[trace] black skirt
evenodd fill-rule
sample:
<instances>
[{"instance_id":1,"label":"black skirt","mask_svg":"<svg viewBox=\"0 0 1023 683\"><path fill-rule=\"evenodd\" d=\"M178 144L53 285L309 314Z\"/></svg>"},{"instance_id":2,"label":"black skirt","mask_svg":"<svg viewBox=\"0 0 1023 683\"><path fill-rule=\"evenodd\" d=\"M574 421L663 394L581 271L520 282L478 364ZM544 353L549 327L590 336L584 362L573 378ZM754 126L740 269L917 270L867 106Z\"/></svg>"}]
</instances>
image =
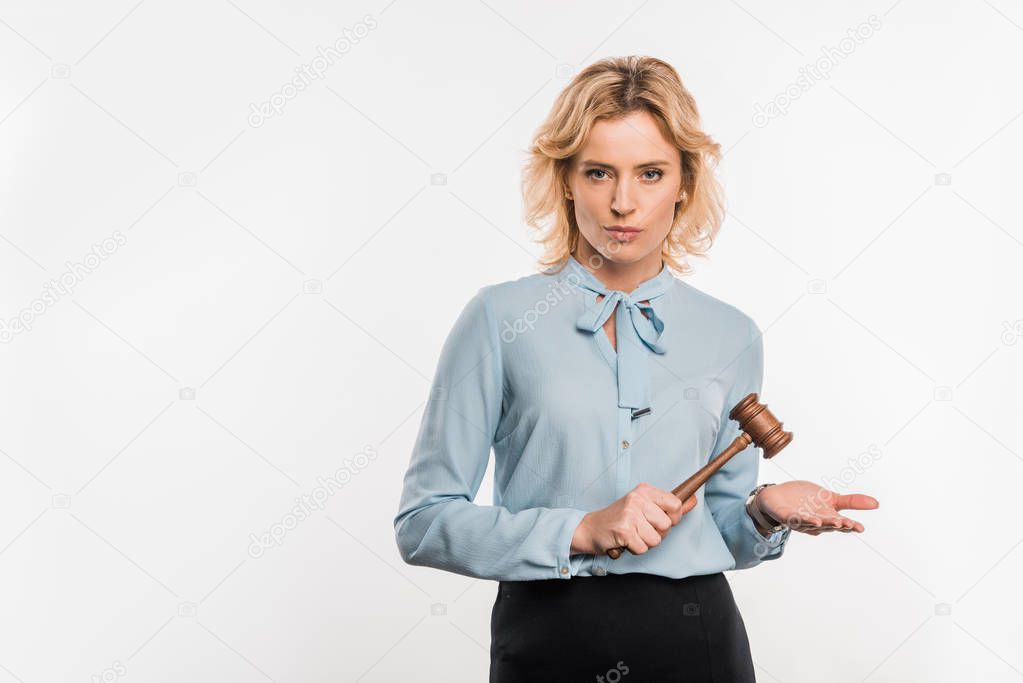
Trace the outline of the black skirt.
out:
<instances>
[{"instance_id":1,"label":"black skirt","mask_svg":"<svg viewBox=\"0 0 1023 683\"><path fill-rule=\"evenodd\" d=\"M491 650L490 683L589 681L619 682L756 683L746 629L728 582L722 573L674 579L643 573L630 573L531 581L501 581L491 615Z\"/></svg>"}]
</instances>

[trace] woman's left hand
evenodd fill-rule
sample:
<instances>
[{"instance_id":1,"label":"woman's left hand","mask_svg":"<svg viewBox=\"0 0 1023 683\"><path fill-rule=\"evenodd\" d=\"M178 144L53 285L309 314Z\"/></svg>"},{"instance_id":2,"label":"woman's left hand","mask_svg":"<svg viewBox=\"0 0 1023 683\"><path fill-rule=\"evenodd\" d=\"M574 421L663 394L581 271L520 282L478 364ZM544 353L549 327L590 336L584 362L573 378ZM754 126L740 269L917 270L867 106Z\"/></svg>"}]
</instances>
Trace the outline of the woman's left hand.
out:
<instances>
[{"instance_id":1,"label":"woman's left hand","mask_svg":"<svg viewBox=\"0 0 1023 683\"><path fill-rule=\"evenodd\" d=\"M753 502L761 512L796 531L814 535L827 531L862 532L865 528L861 523L839 514L838 510L847 509L866 510L879 508L879 501L865 494L839 494L816 485L809 481L797 480L768 486L757 494Z\"/></svg>"}]
</instances>

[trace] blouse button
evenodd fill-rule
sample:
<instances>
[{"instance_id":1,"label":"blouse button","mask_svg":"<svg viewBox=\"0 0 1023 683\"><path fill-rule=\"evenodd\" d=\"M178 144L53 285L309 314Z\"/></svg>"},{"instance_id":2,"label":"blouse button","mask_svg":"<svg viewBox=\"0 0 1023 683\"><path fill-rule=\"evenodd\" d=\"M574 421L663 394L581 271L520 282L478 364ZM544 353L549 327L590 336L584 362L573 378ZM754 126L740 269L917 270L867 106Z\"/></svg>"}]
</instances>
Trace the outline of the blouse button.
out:
<instances>
[{"instance_id":1,"label":"blouse button","mask_svg":"<svg viewBox=\"0 0 1023 683\"><path fill-rule=\"evenodd\" d=\"M630 445L628 440L622 440L621 445L622 449L628 449Z\"/></svg>"},{"instance_id":2,"label":"blouse button","mask_svg":"<svg viewBox=\"0 0 1023 683\"><path fill-rule=\"evenodd\" d=\"M606 572L606 570L602 567L597 566L594 570L594 573L598 576L604 576Z\"/></svg>"},{"instance_id":3,"label":"blouse button","mask_svg":"<svg viewBox=\"0 0 1023 683\"><path fill-rule=\"evenodd\" d=\"M567 566L563 566L560 568L560 572L563 574L567 574L569 573L569 569Z\"/></svg>"}]
</instances>

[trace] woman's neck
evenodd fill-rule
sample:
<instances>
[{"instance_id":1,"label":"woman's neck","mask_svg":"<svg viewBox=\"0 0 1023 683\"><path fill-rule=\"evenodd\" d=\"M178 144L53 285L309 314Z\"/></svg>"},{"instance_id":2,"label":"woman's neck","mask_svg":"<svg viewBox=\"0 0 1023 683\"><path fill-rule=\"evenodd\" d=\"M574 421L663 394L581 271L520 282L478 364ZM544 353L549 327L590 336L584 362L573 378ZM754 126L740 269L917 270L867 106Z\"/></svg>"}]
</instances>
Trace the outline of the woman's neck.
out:
<instances>
[{"instance_id":1,"label":"woman's neck","mask_svg":"<svg viewBox=\"0 0 1023 683\"><path fill-rule=\"evenodd\" d=\"M655 277L661 272L663 265L662 259L659 251L652 252L636 262L615 262L604 257L587 245L580 244L573 256L599 280L609 289L622 291L628 294L635 290L640 284Z\"/></svg>"}]
</instances>

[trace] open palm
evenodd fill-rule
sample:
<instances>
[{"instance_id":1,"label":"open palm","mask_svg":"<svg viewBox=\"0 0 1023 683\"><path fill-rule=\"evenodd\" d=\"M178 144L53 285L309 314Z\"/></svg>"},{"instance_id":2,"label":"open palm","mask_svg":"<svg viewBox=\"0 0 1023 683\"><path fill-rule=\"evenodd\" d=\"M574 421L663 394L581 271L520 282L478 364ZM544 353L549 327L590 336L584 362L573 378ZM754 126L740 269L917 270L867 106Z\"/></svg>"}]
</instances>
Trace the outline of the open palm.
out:
<instances>
[{"instance_id":1,"label":"open palm","mask_svg":"<svg viewBox=\"0 0 1023 683\"><path fill-rule=\"evenodd\" d=\"M818 486L809 481L797 480L777 484L763 489L754 500L763 513L799 532L816 535L826 531L863 532L865 528L860 522L844 516L838 512L845 509L866 510L879 508L879 500L864 494L840 494Z\"/></svg>"}]
</instances>

